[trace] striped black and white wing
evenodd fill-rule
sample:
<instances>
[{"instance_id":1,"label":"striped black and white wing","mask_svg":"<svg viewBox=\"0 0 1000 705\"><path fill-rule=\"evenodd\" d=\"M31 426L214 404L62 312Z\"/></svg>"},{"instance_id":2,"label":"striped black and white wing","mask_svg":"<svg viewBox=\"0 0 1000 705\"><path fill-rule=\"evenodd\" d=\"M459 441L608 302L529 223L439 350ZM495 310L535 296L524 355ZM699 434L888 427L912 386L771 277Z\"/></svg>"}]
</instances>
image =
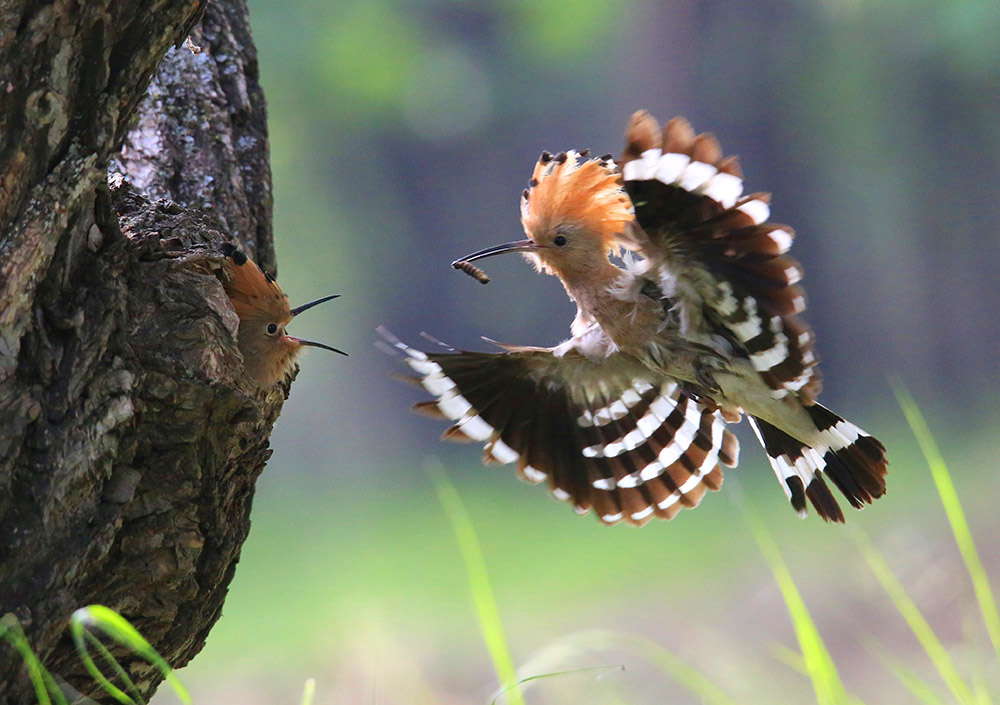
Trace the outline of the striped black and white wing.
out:
<instances>
[{"instance_id":1,"label":"striped black and white wing","mask_svg":"<svg viewBox=\"0 0 1000 705\"><path fill-rule=\"evenodd\" d=\"M743 196L742 173L735 157L724 158L716 138L706 134L697 135L682 117L672 120L661 130L651 115L643 111L634 114L627 133L627 146L622 162L624 185L633 202L638 226L621 238L624 246L641 252L648 261L649 275L657 278L664 296L683 305L682 311L705 317L710 327L725 334L743 350L777 399L793 393L809 405L822 389L812 330L798 315L805 309L805 295L799 283L802 267L786 254L794 237L791 228L769 222L769 195L760 193ZM681 319L681 327L694 327L700 322Z\"/></svg>"},{"instance_id":2,"label":"striped black and white wing","mask_svg":"<svg viewBox=\"0 0 1000 705\"><path fill-rule=\"evenodd\" d=\"M695 507L708 489L717 490L723 481L720 465L735 466L738 456L738 439L726 430L720 411L691 397L677 383L657 376L632 359L618 353L593 359L581 354L571 341L556 348L510 348L503 353L425 352L409 347L382 329L386 341L401 352L419 382L435 399L414 405L416 410L454 423L444 432L443 439L485 443L484 463L516 463L519 476L531 483L547 482L554 497L571 503L581 515L593 509L601 521L610 525L623 520L640 526L653 517L670 519L683 507Z\"/></svg>"}]
</instances>

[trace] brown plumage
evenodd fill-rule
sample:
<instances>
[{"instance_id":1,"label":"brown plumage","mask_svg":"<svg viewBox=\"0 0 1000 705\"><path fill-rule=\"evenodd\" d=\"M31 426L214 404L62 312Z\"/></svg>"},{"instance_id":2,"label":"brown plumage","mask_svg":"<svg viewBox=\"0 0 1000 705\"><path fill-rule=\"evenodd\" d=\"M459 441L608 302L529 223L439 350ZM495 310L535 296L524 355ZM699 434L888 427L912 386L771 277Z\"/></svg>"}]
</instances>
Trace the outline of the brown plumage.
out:
<instances>
[{"instance_id":1,"label":"brown plumage","mask_svg":"<svg viewBox=\"0 0 1000 705\"><path fill-rule=\"evenodd\" d=\"M245 369L260 387L269 387L284 379L294 366L296 358L303 346L319 347L346 355L343 351L318 342L287 335L284 328L297 314L319 304L338 297L334 295L321 298L293 309L289 306L288 299L272 276L264 272L240 250L227 242L221 248L227 262L227 278L224 283L224 288L239 318L238 345L243 356Z\"/></svg>"},{"instance_id":2,"label":"brown plumage","mask_svg":"<svg viewBox=\"0 0 1000 705\"><path fill-rule=\"evenodd\" d=\"M520 476L537 483L547 479L552 493L584 513L593 508L604 523L643 523L653 516L668 518L721 485L722 465L736 465L739 445L725 427L746 413L794 510L805 516L808 501L824 520L842 522L845 518L823 477L829 478L855 508L884 495L887 463L882 443L814 401L821 387L814 333L800 316L805 308L801 266L786 254L795 236L789 227L771 223L768 194L743 195L742 171L736 157L726 157L714 136L696 133L684 118L674 118L663 128L643 110L630 119L621 167L607 157L585 160L580 152L542 153L520 207L526 239L481 250L459 260L465 263L502 253L521 252L543 272L557 276L578 308L569 339L554 348L505 347L505 353L424 353L385 334L436 400L437 411L456 424L444 434L447 440L481 440L490 462L516 462ZM626 250L621 267L608 257Z\"/></svg>"}]
</instances>

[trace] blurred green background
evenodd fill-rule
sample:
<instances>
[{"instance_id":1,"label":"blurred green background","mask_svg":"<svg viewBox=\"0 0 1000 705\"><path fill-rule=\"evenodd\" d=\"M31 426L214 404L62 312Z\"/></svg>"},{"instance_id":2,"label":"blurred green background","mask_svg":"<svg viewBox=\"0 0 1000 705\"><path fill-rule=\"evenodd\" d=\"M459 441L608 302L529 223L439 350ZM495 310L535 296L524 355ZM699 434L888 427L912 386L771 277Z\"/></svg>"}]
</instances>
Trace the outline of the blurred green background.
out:
<instances>
[{"instance_id":1,"label":"blurred green background","mask_svg":"<svg viewBox=\"0 0 1000 705\"><path fill-rule=\"evenodd\" d=\"M606 528L516 480L511 468L482 468L479 448L438 443L442 426L406 411L423 393L389 379L399 364L372 347L378 324L413 342L423 330L459 348L487 349L479 337L548 346L565 339L574 309L554 278L537 276L519 258L489 260L492 283L485 288L447 266L460 254L521 237L516 204L539 151L581 148L618 153L629 114L646 107L662 121L681 113L742 158L748 189L773 192L773 218L794 226L827 382L823 401L881 438L890 449L889 495L867 511L847 517L873 537L960 663L998 685L968 586L927 471L891 394L888 379L900 379L912 390L944 448L990 571L1000 570L996 536L1000 311L996 268L1000 258L1000 5L995 1L889 3L883 0L609 2L602 0L342 0L251 0L251 13L269 107L280 283L295 304L332 292L344 297L296 321L294 332L345 348L351 358L308 354L271 440L276 451L258 485L253 524L222 618L199 657L179 674L200 703L296 703L304 678L317 678L317 703L489 703L496 684L453 534L426 473L428 463L443 463L467 504L482 544L515 661L529 672L609 664L627 667L536 682L529 703L700 703L628 651L574 648L573 633L597 627L640 633L668 647L744 703L810 702L810 684L774 654L774 645L796 646L778 591L742 516L748 506L771 528L848 684L867 703L909 702L864 645L874 635L915 670L927 660L879 588L843 528L796 519L752 436L744 434L742 463L696 511L642 528Z\"/></svg>"}]
</instances>

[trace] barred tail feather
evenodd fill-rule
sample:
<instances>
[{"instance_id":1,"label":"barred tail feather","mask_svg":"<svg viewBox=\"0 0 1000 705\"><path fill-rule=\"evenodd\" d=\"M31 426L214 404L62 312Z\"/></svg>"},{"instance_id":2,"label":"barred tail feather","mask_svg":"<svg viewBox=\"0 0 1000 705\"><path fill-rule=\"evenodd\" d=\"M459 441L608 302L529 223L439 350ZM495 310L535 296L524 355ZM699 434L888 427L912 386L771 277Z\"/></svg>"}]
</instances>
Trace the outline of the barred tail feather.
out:
<instances>
[{"instance_id":1,"label":"barred tail feather","mask_svg":"<svg viewBox=\"0 0 1000 705\"><path fill-rule=\"evenodd\" d=\"M826 473L838 488L857 509L864 503L870 503L884 494L886 490L887 461L883 444L876 439L821 405L814 404L806 409L821 432L826 448L824 458L826 465Z\"/></svg>"},{"instance_id":2,"label":"barred tail feather","mask_svg":"<svg viewBox=\"0 0 1000 705\"><path fill-rule=\"evenodd\" d=\"M844 516L836 500L823 479L827 476L855 509L859 509L885 493L887 465L884 446L876 439L819 404L805 407L820 433L820 442L810 447L769 423L755 417L750 417L751 425L769 457L770 462L794 509L803 517L807 514L806 499L810 502L821 517L827 521L844 523Z\"/></svg>"},{"instance_id":3,"label":"barred tail feather","mask_svg":"<svg viewBox=\"0 0 1000 705\"><path fill-rule=\"evenodd\" d=\"M811 502L819 515L827 521L844 523L844 515L822 477L825 462L822 455L771 424L751 415L750 422L768 457L771 465L794 509L803 519L807 514L807 499Z\"/></svg>"}]
</instances>

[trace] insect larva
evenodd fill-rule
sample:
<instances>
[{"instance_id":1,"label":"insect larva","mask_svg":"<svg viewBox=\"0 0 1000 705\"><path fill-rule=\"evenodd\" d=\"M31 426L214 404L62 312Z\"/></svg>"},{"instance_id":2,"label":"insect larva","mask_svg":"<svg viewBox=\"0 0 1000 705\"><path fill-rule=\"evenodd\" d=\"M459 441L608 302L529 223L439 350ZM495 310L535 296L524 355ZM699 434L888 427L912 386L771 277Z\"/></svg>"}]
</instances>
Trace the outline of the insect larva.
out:
<instances>
[{"instance_id":1,"label":"insect larva","mask_svg":"<svg viewBox=\"0 0 1000 705\"><path fill-rule=\"evenodd\" d=\"M485 273L484 271L469 262L460 260L452 263L453 268L462 271L475 279L484 285L489 283L490 279Z\"/></svg>"}]
</instances>

